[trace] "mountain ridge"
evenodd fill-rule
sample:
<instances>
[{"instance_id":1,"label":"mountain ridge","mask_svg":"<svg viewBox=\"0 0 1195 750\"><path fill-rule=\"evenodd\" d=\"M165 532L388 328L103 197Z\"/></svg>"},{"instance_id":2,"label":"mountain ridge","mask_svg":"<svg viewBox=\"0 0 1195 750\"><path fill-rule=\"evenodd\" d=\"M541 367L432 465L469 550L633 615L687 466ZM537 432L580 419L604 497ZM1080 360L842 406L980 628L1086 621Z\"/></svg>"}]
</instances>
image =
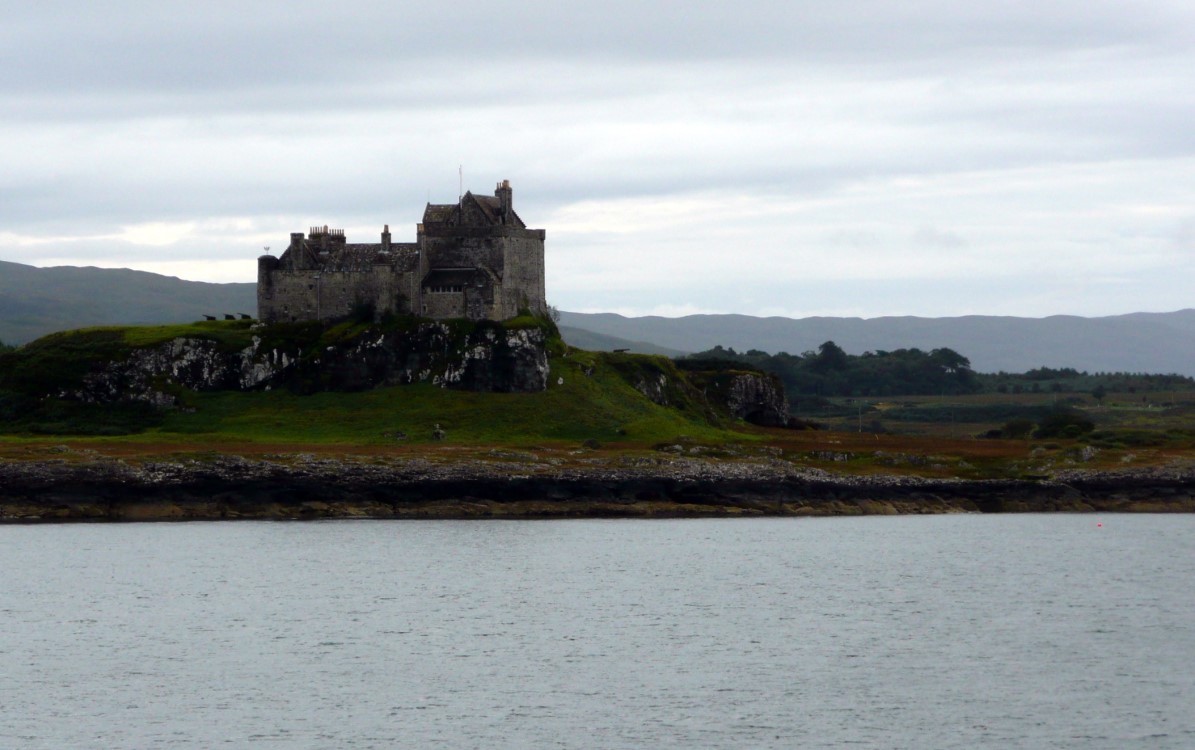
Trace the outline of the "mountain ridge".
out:
<instances>
[{"instance_id":1,"label":"mountain ridge","mask_svg":"<svg viewBox=\"0 0 1195 750\"><path fill-rule=\"evenodd\" d=\"M1093 318L1060 314L1043 318L974 315L938 318L887 316L869 319L816 317L805 318L757 317L736 314L630 318L612 313L561 313L561 324L625 339L643 341L681 351L701 351L720 345L742 350L759 349L773 354L784 351L793 354L814 350L830 339L851 354L905 348L951 348L970 358L973 368L982 372L1020 372L1043 366L1098 372L1116 371L1195 375L1195 308L1166 313L1135 313Z\"/></svg>"},{"instance_id":2,"label":"mountain ridge","mask_svg":"<svg viewBox=\"0 0 1195 750\"><path fill-rule=\"evenodd\" d=\"M560 325L567 341L580 348L619 349L669 355L700 351L717 346L799 354L831 339L850 354L905 348L952 348L970 359L974 370L1020 372L1043 366L1094 372L1124 371L1195 376L1195 307L1171 312L1139 312L1092 318L1070 315L1054 315L1041 318L975 315L935 318L915 316L783 318L736 314L630 318L614 313L561 313ZM66 266L42 268L0 260L0 342L17 345L59 330L93 326L179 323L195 321L205 316L256 312L256 283L199 283L142 271Z\"/></svg>"},{"instance_id":3,"label":"mountain ridge","mask_svg":"<svg viewBox=\"0 0 1195 750\"><path fill-rule=\"evenodd\" d=\"M256 313L256 283L221 284L190 281L143 271L89 267L61 266L42 268L0 260L0 341L10 344L21 344L56 331L89 326L182 323L202 319L204 315Z\"/></svg>"}]
</instances>

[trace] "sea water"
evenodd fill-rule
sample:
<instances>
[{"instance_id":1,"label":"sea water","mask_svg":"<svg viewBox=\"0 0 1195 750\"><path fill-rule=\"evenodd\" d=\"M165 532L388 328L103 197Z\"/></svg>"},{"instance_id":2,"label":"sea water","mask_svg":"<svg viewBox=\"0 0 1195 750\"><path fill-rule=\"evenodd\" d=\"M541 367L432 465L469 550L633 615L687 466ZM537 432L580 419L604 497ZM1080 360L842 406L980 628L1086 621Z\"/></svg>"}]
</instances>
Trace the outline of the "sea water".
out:
<instances>
[{"instance_id":1,"label":"sea water","mask_svg":"<svg viewBox=\"0 0 1195 750\"><path fill-rule=\"evenodd\" d=\"M1195 516L971 515L832 519L248 522L0 526L0 748L838 748L1195 748Z\"/></svg>"}]
</instances>

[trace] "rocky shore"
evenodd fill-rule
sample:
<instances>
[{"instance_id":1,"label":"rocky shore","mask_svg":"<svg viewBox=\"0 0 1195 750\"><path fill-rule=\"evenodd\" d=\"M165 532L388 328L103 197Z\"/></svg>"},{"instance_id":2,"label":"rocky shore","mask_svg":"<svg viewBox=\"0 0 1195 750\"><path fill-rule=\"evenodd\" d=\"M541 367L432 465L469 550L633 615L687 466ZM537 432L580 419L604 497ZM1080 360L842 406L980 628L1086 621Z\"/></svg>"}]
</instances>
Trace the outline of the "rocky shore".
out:
<instances>
[{"instance_id":1,"label":"rocky shore","mask_svg":"<svg viewBox=\"0 0 1195 750\"><path fill-rule=\"evenodd\" d=\"M438 461L427 458L326 458L300 454L251 459L228 455L173 461L131 463L99 457L0 462L0 523L245 519L788 516L1028 512L1195 512L1195 469L1186 466L1117 472L1075 471L1038 479L978 480L835 474L775 459L741 461L623 456L580 458L563 465L528 454L494 451L485 457Z\"/></svg>"}]
</instances>

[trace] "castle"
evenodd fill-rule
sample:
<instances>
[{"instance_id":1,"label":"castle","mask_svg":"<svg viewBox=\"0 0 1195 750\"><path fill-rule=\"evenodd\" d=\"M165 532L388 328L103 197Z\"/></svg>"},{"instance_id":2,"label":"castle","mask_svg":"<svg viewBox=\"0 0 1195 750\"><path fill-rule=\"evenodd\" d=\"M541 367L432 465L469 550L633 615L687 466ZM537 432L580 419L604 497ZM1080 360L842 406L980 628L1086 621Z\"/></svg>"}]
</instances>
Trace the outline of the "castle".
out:
<instances>
[{"instance_id":1,"label":"castle","mask_svg":"<svg viewBox=\"0 0 1195 750\"><path fill-rule=\"evenodd\" d=\"M267 323L310 320L329 321L371 309L376 319L388 313L411 314L432 318L509 319L526 310L539 314L546 313L544 270L544 229L528 229L513 209L512 190L507 179L498 184L493 197L465 193L456 204L427 204L414 243L392 243L388 225L383 229L379 243L348 244L343 230L313 227L307 235L292 232L288 249L279 257L267 255L258 258L258 319Z\"/></svg>"}]
</instances>

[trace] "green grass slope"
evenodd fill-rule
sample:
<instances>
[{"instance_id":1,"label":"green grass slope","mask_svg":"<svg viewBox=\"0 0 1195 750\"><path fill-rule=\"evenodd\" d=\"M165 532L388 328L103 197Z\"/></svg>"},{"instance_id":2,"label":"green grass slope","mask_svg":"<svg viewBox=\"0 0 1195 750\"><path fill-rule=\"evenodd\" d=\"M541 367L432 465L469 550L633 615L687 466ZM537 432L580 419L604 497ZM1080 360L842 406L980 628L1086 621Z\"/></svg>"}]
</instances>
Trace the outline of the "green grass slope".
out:
<instances>
[{"instance_id":1,"label":"green grass slope","mask_svg":"<svg viewBox=\"0 0 1195 750\"><path fill-rule=\"evenodd\" d=\"M652 403L623 379L615 369L599 366L592 378L569 373L560 384L557 379L564 363L558 359L553 361L553 379L546 392L527 394L478 393L449 390L426 384L382 388L356 393L319 393L301 396L287 391L197 394L191 404L193 412L169 412L162 425L146 435L168 440L175 435L267 443L337 443L370 444L393 443L400 439L417 443L430 442L435 424L445 430L447 444L486 444L519 446L549 442L622 442L651 443L674 440L683 435L699 439L724 439L731 436L698 413L689 413Z\"/></svg>"},{"instance_id":2,"label":"green grass slope","mask_svg":"<svg viewBox=\"0 0 1195 750\"><path fill-rule=\"evenodd\" d=\"M249 321L216 321L190 324L143 327L104 327L56 333L0 357L0 431L10 434L43 434L110 435L135 432L122 439L132 441L245 442L299 444L382 444L430 442L435 424L447 433L447 444L515 446L544 443L655 443L686 438L715 441L744 439L730 419L708 404L669 359L657 356L581 351L554 339L549 345L551 375L547 391L536 393L481 393L444 389L427 383L383 388L353 393L325 392L303 395L283 389L269 391L186 393L184 409L149 413L144 408L115 405L86 406L49 398L34 410L29 400L69 388L98 363L122 358L135 348L156 346L178 337L210 339L230 350L245 348L254 335L281 341L308 338L313 350L360 335L370 326L350 322L330 327L292 325L251 331ZM662 383L654 403L635 386ZM536 323L517 318L505 325L515 327Z\"/></svg>"}]
</instances>

